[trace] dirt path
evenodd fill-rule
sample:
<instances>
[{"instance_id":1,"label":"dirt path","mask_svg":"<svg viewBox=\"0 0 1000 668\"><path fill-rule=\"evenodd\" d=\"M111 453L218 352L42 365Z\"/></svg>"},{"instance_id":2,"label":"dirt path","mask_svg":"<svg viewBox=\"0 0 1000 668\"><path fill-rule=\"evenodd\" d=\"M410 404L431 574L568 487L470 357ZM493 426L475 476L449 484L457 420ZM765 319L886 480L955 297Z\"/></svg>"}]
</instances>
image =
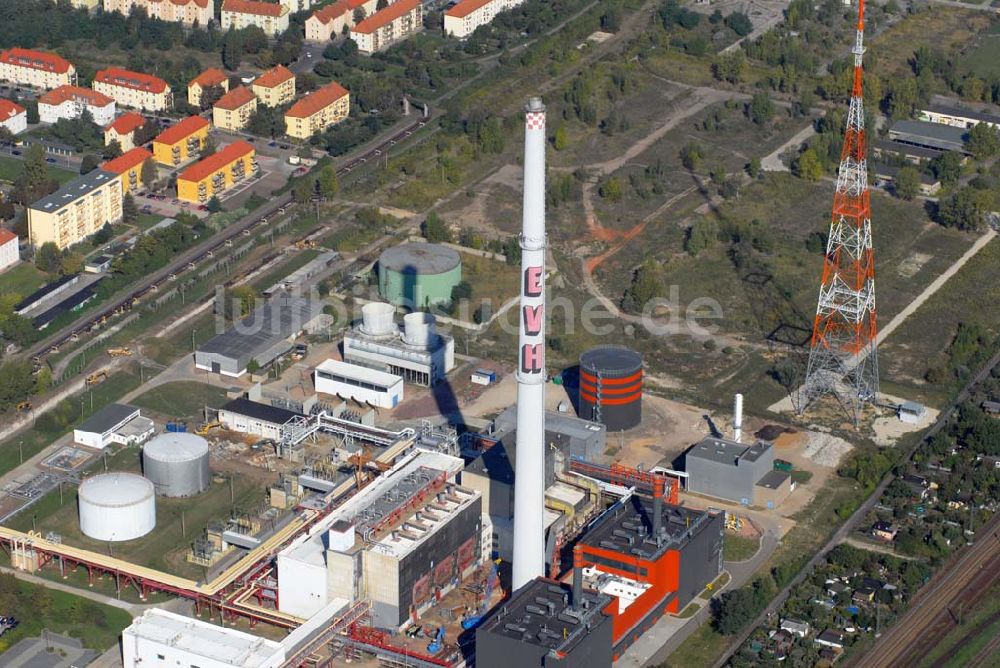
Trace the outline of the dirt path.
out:
<instances>
[{"instance_id":1,"label":"dirt path","mask_svg":"<svg viewBox=\"0 0 1000 668\"><path fill-rule=\"evenodd\" d=\"M763 171L778 172L788 172L789 168L781 161L780 156L791 148L799 146L816 133L814 125L811 121L808 126L796 134L785 143L770 154L761 159L761 167Z\"/></svg>"}]
</instances>

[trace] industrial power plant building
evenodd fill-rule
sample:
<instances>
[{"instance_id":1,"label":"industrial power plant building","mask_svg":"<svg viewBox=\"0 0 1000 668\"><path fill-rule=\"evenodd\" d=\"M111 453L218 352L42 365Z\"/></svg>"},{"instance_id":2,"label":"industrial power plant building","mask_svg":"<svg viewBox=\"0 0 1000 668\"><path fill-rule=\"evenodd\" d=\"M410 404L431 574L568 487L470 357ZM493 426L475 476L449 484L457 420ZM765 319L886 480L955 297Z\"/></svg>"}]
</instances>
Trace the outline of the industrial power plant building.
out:
<instances>
[{"instance_id":1,"label":"industrial power plant building","mask_svg":"<svg viewBox=\"0 0 1000 668\"><path fill-rule=\"evenodd\" d=\"M328 359L315 368L315 388L318 393L336 396L343 399L382 408L395 408L403 399L404 385L402 377L381 371L336 360Z\"/></svg>"},{"instance_id":2,"label":"industrial power plant building","mask_svg":"<svg viewBox=\"0 0 1000 668\"><path fill-rule=\"evenodd\" d=\"M451 302L452 289L462 281L462 265L459 253L449 247L428 243L405 243L383 251L378 262L378 282L380 295L393 305L419 309Z\"/></svg>"},{"instance_id":3,"label":"industrial power plant building","mask_svg":"<svg viewBox=\"0 0 1000 668\"><path fill-rule=\"evenodd\" d=\"M247 366L253 359L262 369L292 349L294 339L303 332L316 332L329 317L322 313L323 304L318 300L282 295L269 300L251 315L235 324L231 329L214 337L197 349L194 355L196 368L231 377L239 377L246 373Z\"/></svg>"},{"instance_id":4,"label":"industrial power plant building","mask_svg":"<svg viewBox=\"0 0 1000 668\"><path fill-rule=\"evenodd\" d=\"M791 490L790 476L787 472L774 470L774 454L772 445L762 441L749 446L729 439L714 437L706 437L685 453L685 469L688 475L687 489L691 492L724 499L745 505L773 505L785 497Z\"/></svg>"},{"instance_id":5,"label":"industrial power plant building","mask_svg":"<svg viewBox=\"0 0 1000 668\"><path fill-rule=\"evenodd\" d=\"M154 434L155 428L153 421L140 415L140 409L124 404L110 403L92 415L74 429L73 441L77 444L96 449L103 449L111 444L128 445L141 444Z\"/></svg>"},{"instance_id":6,"label":"industrial power plant building","mask_svg":"<svg viewBox=\"0 0 1000 668\"><path fill-rule=\"evenodd\" d=\"M340 598L352 603L363 598L371 601L372 624L377 627L396 629L413 620L482 564L483 536L480 493L457 484L455 478L462 468L461 458L417 448L277 555L279 610L306 619Z\"/></svg>"},{"instance_id":7,"label":"industrial power plant building","mask_svg":"<svg viewBox=\"0 0 1000 668\"><path fill-rule=\"evenodd\" d=\"M423 386L431 386L444 379L446 375L454 366L454 338L436 332L434 316L420 312L408 314L403 318L404 328L402 332L394 320L395 308L389 303L369 303L362 308L363 318L362 323L348 331L344 336L343 349L344 360L352 364L363 366L400 376L407 382Z\"/></svg>"}]
</instances>

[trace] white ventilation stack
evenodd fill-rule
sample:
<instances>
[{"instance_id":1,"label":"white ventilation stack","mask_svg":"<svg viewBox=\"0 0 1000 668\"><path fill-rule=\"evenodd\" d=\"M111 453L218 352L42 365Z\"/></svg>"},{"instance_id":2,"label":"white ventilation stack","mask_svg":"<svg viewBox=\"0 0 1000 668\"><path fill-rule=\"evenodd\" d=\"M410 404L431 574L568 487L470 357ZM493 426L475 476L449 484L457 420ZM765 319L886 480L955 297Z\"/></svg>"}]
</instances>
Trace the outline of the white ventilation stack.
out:
<instances>
[{"instance_id":1,"label":"white ventilation stack","mask_svg":"<svg viewBox=\"0 0 1000 668\"><path fill-rule=\"evenodd\" d=\"M517 422L512 586L515 590L545 573L544 507L545 434L544 265L546 240L545 229L545 107L540 97L531 97L526 107L523 195L523 222L520 240L522 267L520 304L519 363L517 374Z\"/></svg>"},{"instance_id":2,"label":"white ventilation stack","mask_svg":"<svg viewBox=\"0 0 1000 668\"><path fill-rule=\"evenodd\" d=\"M733 438L737 443L741 443L743 414L743 394L737 393L734 398Z\"/></svg>"}]
</instances>

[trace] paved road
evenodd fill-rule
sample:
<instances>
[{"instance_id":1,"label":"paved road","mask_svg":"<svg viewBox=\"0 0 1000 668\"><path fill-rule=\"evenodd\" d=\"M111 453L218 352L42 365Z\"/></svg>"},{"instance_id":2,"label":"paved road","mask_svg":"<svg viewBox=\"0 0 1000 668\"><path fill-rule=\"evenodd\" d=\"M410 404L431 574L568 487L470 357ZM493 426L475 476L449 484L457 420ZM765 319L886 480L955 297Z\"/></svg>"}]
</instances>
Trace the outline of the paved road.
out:
<instances>
[{"instance_id":1,"label":"paved road","mask_svg":"<svg viewBox=\"0 0 1000 668\"><path fill-rule=\"evenodd\" d=\"M777 612L787 599L792 589L802 583L825 558L832 549L847 538L874 507L888 486L896 477L890 470L873 492L792 580L789 584L785 586L758 617L735 638L723 656L714 664L715 668L723 667L757 627L763 625L769 616ZM931 439L943 428L954 411L971 396L972 389L986 378L1000 361L999 352L969 381L948 409L942 410L936 422L925 434L923 439L917 442L905 453L903 461L909 460L920 446Z\"/></svg>"}]
</instances>

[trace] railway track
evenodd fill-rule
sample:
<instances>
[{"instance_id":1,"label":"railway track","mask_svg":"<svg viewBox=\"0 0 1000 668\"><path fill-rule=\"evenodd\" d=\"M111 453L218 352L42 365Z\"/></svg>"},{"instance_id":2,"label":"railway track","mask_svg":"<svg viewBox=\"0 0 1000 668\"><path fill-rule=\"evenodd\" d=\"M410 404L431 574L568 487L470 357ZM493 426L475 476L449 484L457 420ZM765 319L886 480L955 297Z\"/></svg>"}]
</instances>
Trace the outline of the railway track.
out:
<instances>
[{"instance_id":1,"label":"railway track","mask_svg":"<svg viewBox=\"0 0 1000 668\"><path fill-rule=\"evenodd\" d=\"M857 668L882 668L917 665L947 632L957 625L960 611L978 598L1000 573L1000 515L997 514L977 532L976 542L959 553L950 564L946 564L935 578L921 590L910 609L881 637L869 651L851 664Z\"/></svg>"},{"instance_id":2,"label":"railway track","mask_svg":"<svg viewBox=\"0 0 1000 668\"><path fill-rule=\"evenodd\" d=\"M112 303L93 313L79 319L56 334L32 346L24 354L38 364L65 345L98 330L114 316L127 312L186 271L193 270L198 264L222 251L241 235L248 235L253 228L266 225L271 216L283 214L289 207L295 207L291 194L286 194L212 236L208 241L181 254L178 259L144 279L126 295L114 299ZM343 176L373 160L379 158L394 145L406 139L427 124L429 118L419 118L411 124L360 155L353 158L337 169L338 175Z\"/></svg>"}]
</instances>

